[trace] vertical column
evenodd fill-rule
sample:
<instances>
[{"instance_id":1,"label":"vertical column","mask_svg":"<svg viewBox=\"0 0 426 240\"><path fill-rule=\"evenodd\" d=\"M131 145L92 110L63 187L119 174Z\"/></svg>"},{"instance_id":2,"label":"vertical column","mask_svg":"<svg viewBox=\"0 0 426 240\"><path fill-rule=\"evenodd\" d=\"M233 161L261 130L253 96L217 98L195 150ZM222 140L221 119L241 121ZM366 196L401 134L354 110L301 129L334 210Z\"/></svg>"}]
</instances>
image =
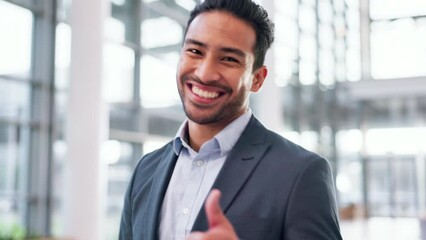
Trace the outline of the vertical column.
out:
<instances>
[{"instance_id":1,"label":"vertical column","mask_svg":"<svg viewBox=\"0 0 426 240\"><path fill-rule=\"evenodd\" d=\"M278 132L283 130L284 126L284 119L282 94L282 90L276 85L275 80L275 73L274 69L275 65L275 55L274 44L268 52L265 60L265 64L268 69L268 75L261 89L257 95L255 99L255 108L254 110L258 118L262 121L264 125L270 129ZM274 20L274 16L275 10L274 5L274 1L268 0L258 1L268 12L270 19ZM290 67L289 65L284 67Z\"/></svg>"},{"instance_id":2,"label":"vertical column","mask_svg":"<svg viewBox=\"0 0 426 240\"><path fill-rule=\"evenodd\" d=\"M360 20L361 54L361 80L368 80L372 78L371 75L371 66L370 43L370 23L369 4L369 0L360 0Z\"/></svg>"},{"instance_id":3,"label":"vertical column","mask_svg":"<svg viewBox=\"0 0 426 240\"><path fill-rule=\"evenodd\" d=\"M107 239L103 234L107 183L106 172L106 166L101 160L101 145L106 139L108 128L108 120L106 112L106 103L103 97L103 80L102 82L104 33L103 29L107 6L107 0L73 0L71 10L71 21L72 37L71 48L70 87L66 129L66 139L68 147L68 152L65 167L66 175L64 193L64 207L65 213L64 234L71 239L80 240L96 240Z\"/></svg>"},{"instance_id":4,"label":"vertical column","mask_svg":"<svg viewBox=\"0 0 426 240\"><path fill-rule=\"evenodd\" d=\"M35 85L31 87L30 99L31 113L31 119L37 119L40 123L40 128L30 128L28 132L24 130L16 137L23 138L30 141L30 146L29 150L21 155L21 159L26 159L22 163L26 166L23 172L25 181L20 184L26 185L28 197L28 201L23 203L22 209L25 209L26 232L28 236L44 236L50 234L51 224L51 201L52 191L51 186L52 142L53 134L54 78L54 59L56 7L56 0L46 0L44 1L37 1L34 7L38 7L40 12L34 14L34 19L32 66L32 78L42 82L41 87Z\"/></svg>"},{"instance_id":5,"label":"vertical column","mask_svg":"<svg viewBox=\"0 0 426 240\"><path fill-rule=\"evenodd\" d=\"M418 195L417 193L418 199L417 198L418 205L418 213L420 218L425 218L426 216L426 190L425 192L426 186L426 153L424 152L419 152L416 157L415 161L417 181L417 187Z\"/></svg>"}]
</instances>

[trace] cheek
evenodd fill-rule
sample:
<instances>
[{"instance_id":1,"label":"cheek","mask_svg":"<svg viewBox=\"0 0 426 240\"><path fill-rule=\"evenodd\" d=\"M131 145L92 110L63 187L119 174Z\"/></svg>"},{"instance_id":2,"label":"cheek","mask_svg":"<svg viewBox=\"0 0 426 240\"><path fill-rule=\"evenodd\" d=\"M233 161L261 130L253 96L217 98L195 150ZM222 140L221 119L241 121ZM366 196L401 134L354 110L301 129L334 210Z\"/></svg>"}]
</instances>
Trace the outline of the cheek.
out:
<instances>
[{"instance_id":1,"label":"cheek","mask_svg":"<svg viewBox=\"0 0 426 240\"><path fill-rule=\"evenodd\" d=\"M192 67L195 66L195 62L189 58L184 56L181 56L179 60L178 69L179 70L181 71L189 68L192 66Z\"/></svg>"},{"instance_id":2,"label":"cheek","mask_svg":"<svg viewBox=\"0 0 426 240\"><path fill-rule=\"evenodd\" d=\"M176 79L178 82L181 81L181 80L183 76L184 75L188 72L187 65L185 62L186 61L181 60L178 65L177 68L176 75Z\"/></svg>"}]
</instances>

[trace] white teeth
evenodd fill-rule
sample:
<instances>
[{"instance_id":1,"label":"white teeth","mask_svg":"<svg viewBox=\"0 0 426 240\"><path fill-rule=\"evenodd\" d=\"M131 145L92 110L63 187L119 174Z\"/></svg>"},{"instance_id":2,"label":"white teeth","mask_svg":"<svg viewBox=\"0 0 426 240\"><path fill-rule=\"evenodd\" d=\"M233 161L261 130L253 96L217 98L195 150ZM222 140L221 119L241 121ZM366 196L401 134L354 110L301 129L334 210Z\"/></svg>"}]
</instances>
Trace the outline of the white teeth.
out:
<instances>
[{"instance_id":1,"label":"white teeth","mask_svg":"<svg viewBox=\"0 0 426 240\"><path fill-rule=\"evenodd\" d=\"M215 92L211 92L205 91L197 87L193 86L192 89L193 93L197 94L199 96L204 98L211 99L215 98L219 96L219 93Z\"/></svg>"}]
</instances>

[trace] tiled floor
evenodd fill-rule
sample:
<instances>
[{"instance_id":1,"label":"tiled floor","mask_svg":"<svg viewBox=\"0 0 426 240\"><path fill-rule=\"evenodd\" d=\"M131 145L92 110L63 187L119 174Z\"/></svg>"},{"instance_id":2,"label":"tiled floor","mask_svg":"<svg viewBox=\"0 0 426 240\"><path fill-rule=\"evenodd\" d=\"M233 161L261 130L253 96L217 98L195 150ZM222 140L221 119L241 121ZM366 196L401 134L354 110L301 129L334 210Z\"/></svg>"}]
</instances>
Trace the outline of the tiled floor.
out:
<instances>
[{"instance_id":1,"label":"tiled floor","mask_svg":"<svg viewBox=\"0 0 426 240\"><path fill-rule=\"evenodd\" d=\"M426 220L422 224L417 218L371 218L366 220L355 220L351 221L347 220L341 221L341 231L344 240L426 240L426 234L424 231L422 239L421 227L426 232Z\"/></svg>"}]
</instances>

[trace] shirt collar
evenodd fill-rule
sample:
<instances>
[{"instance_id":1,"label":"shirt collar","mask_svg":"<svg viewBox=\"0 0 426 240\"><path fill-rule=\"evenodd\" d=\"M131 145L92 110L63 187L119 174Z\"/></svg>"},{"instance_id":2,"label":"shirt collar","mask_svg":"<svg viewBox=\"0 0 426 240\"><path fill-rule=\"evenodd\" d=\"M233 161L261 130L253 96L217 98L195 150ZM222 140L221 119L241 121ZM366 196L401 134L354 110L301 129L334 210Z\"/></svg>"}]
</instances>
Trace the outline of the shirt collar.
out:
<instances>
[{"instance_id":1,"label":"shirt collar","mask_svg":"<svg viewBox=\"0 0 426 240\"><path fill-rule=\"evenodd\" d=\"M217 142L219 146L221 155L226 154L231 150L241 135L243 131L247 125L252 115L252 112L249 108L246 112L237 118L229 124L217 134L213 137ZM185 148L187 144L183 144L183 141L188 142L188 130L187 132L188 124L188 119L186 119L181 125L173 141L173 148L177 156L184 145Z\"/></svg>"}]
</instances>

